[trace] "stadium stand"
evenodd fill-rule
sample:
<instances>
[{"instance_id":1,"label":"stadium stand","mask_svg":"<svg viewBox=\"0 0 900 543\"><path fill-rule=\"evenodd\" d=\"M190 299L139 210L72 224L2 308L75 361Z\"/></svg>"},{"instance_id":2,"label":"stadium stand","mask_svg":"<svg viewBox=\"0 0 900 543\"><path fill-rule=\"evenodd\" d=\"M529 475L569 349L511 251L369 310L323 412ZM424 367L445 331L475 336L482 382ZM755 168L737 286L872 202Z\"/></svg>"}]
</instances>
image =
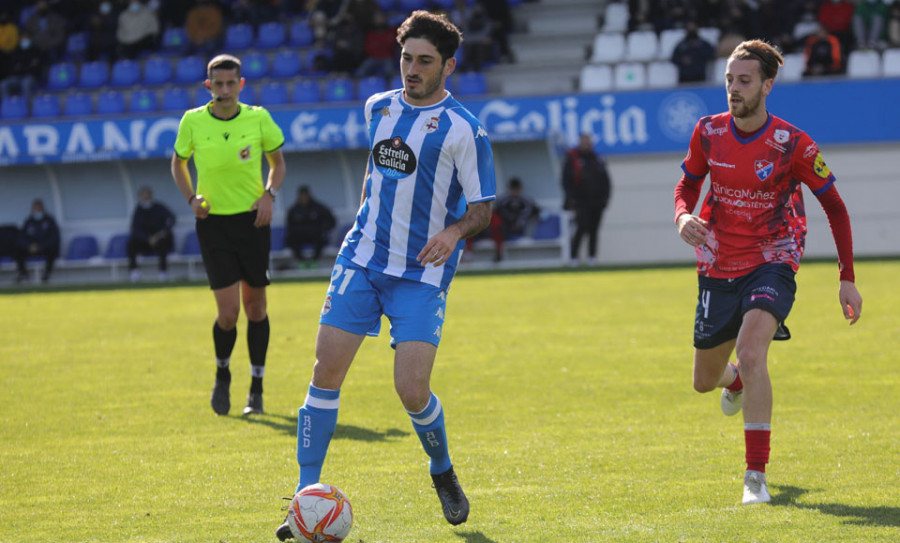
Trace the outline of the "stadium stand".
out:
<instances>
[{"instance_id":1,"label":"stadium stand","mask_svg":"<svg viewBox=\"0 0 900 543\"><path fill-rule=\"evenodd\" d=\"M59 94L42 93L35 96L32 101L32 116L38 118L59 117L62 111Z\"/></svg>"},{"instance_id":2,"label":"stadium stand","mask_svg":"<svg viewBox=\"0 0 900 543\"><path fill-rule=\"evenodd\" d=\"M848 55L847 64L847 76L851 78L874 78L882 76L881 57L879 52L874 50L854 50Z\"/></svg>"},{"instance_id":3,"label":"stadium stand","mask_svg":"<svg viewBox=\"0 0 900 543\"><path fill-rule=\"evenodd\" d=\"M242 76L249 80L257 80L265 77L269 71L268 56L264 53L256 51L252 51L243 55L242 62Z\"/></svg>"},{"instance_id":4,"label":"stadium stand","mask_svg":"<svg viewBox=\"0 0 900 543\"><path fill-rule=\"evenodd\" d=\"M78 83L78 87L84 89L98 89L108 83L109 79L109 65L107 61L98 60L96 61L90 61L82 63L79 73Z\"/></svg>"},{"instance_id":5,"label":"stadium stand","mask_svg":"<svg viewBox=\"0 0 900 543\"><path fill-rule=\"evenodd\" d=\"M286 104L290 102L288 88L286 84L278 81L270 81L260 86L259 104L267 107Z\"/></svg>"},{"instance_id":6,"label":"stadium stand","mask_svg":"<svg viewBox=\"0 0 900 543\"><path fill-rule=\"evenodd\" d=\"M338 102L350 100L356 98L354 82L350 77L338 76L327 80L325 83L324 94L324 100L327 102Z\"/></svg>"},{"instance_id":7,"label":"stadium stand","mask_svg":"<svg viewBox=\"0 0 900 543\"><path fill-rule=\"evenodd\" d=\"M286 36L285 26L282 22L272 21L260 25L258 35L254 46L260 49L274 49L279 47L285 42Z\"/></svg>"},{"instance_id":8,"label":"stadium stand","mask_svg":"<svg viewBox=\"0 0 900 543\"><path fill-rule=\"evenodd\" d=\"M66 261L79 261L88 260L99 255L99 244L97 238L92 235L80 235L71 239L64 257Z\"/></svg>"},{"instance_id":9,"label":"stadium stand","mask_svg":"<svg viewBox=\"0 0 900 543\"><path fill-rule=\"evenodd\" d=\"M623 62L615 65L613 76L613 86L615 90L637 90L646 87L647 83L647 78L645 65L640 62Z\"/></svg>"},{"instance_id":10,"label":"stadium stand","mask_svg":"<svg viewBox=\"0 0 900 543\"><path fill-rule=\"evenodd\" d=\"M128 110L133 113L148 112L154 112L158 109L157 96L156 92L146 89L140 89L131 92L129 99L129 103Z\"/></svg>"},{"instance_id":11,"label":"stadium stand","mask_svg":"<svg viewBox=\"0 0 900 543\"><path fill-rule=\"evenodd\" d=\"M126 109L125 104L125 96L123 92L118 90L108 90L102 92L98 95L97 106L96 110L98 114L111 115L119 115L125 113Z\"/></svg>"},{"instance_id":12,"label":"stadium stand","mask_svg":"<svg viewBox=\"0 0 900 543\"><path fill-rule=\"evenodd\" d=\"M472 95L482 95L487 93L487 82L485 76L482 72L466 72L456 76L456 93L461 96Z\"/></svg>"},{"instance_id":13,"label":"stadium stand","mask_svg":"<svg viewBox=\"0 0 900 543\"><path fill-rule=\"evenodd\" d=\"M137 84L141 79L141 66L138 61L129 59L119 59L112 64L110 79L109 84L114 87L130 87Z\"/></svg>"},{"instance_id":14,"label":"stadium stand","mask_svg":"<svg viewBox=\"0 0 900 543\"><path fill-rule=\"evenodd\" d=\"M86 116L90 115L94 112L93 103L93 98L92 94L84 92L71 92L66 95L65 102L65 116Z\"/></svg>"},{"instance_id":15,"label":"stadium stand","mask_svg":"<svg viewBox=\"0 0 900 543\"><path fill-rule=\"evenodd\" d=\"M13 95L3 99L2 104L0 104L0 117L6 120L26 119L29 115L29 104L28 99L22 96L17 96Z\"/></svg>"},{"instance_id":16,"label":"stadium stand","mask_svg":"<svg viewBox=\"0 0 900 543\"><path fill-rule=\"evenodd\" d=\"M74 62L66 61L54 64L49 67L47 81L46 85L49 90L64 90L73 87L76 83L78 71Z\"/></svg>"},{"instance_id":17,"label":"stadium stand","mask_svg":"<svg viewBox=\"0 0 900 543\"><path fill-rule=\"evenodd\" d=\"M300 73L302 66L302 57L300 53L293 49L280 49L274 53L272 59L271 76L277 78L290 78L296 76Z\"/></svg>"},{"instance_id":18,"label":"stadium stand","mask_svg":"<svg viewBox=\"0 0 900 543\"><path fill-rule=\"evenodd\" d=\"M226 26L223 48L226 52L233 53L238 53L249 48L254 42L254 29L250 24L244 23L239 23Z\"/></svg>"},{"instance_id":19,"label":"stadium stand","mask_svg":"<svg viewBox=\"0 0 900 543\"><path fill-rule=\"evenodd\" d=\"M201 56L194 55L185 57L181 57L177 59L175 67L174 82L180 84L193 84L205 80L206 63Z\"/></svg>"},{"instance_id":20,"label":"stadium stand","mask_svg":"<svg viewBox=\"0 0 900 543\"><path fill-rule=\"evenodd\" d=\"M312 30L307 21L300 19L298 19L291 23L289 34L289 45L293 47L309 47L313 45L315 40Z\"/></svg>"},{"instance_id":21,"label":"stadium stand","mask_svg":"<svg viewBox=\"0 0 900 543\"><path fill-rule=\"evenodd\" d=\"M183 112L191 107L191 97L187 89L180 87L171 87L163 90L161 98L160 109L163 111L174 111Z\"/></svg>"},{"instance_id":22,"label":"stadium stand","mask_svg":"<svg viewBox=\"0 0 900 543\"><path fill-rule=\"evenodd\" d=\"M299 104L304 103L318 103L321 99L321 94L320 85L318 81L310 79L302 79L294 83L292 91L292 101Z\"/></svg>"},{"instance_id":23,"label":"stadium stand","mask_svg":"<svg viewBox=\"0 0 900 543\"><path fill-rule=\"evenodd\" d=\"M378 76L371 76L358 80L357 85L356 96L358 100L366 100L371 95L388 90L385 78Z\"/></svg>"}]
</instances>

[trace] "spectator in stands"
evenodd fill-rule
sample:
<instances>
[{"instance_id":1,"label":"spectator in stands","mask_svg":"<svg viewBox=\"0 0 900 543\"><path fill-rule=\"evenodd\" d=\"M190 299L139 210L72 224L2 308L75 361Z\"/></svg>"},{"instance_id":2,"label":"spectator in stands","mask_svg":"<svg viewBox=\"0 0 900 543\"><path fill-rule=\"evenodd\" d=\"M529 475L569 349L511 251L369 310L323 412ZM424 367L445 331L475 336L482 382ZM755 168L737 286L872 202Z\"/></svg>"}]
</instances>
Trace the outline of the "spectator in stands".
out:
<instances>
[{"instance_id":1,"label":"spectator in stands","mask_svg":"<svg viewBox=\"0 0 900 543\"><path fill-rule=\"evenodd\" d=\"M332 52L332 69L336 72L350 75L355 72L363 60L364 50L364 36L356 22L348 14L342 14L329 33L328 42Z\"/></svg>"},{"instance_id":2,"label":"spectator in stands","mask_svg":"<svg viewBox=\"0 0 900 543\"><path fill-rule=\"evenodd\" d=\"M468 18L464 27L465 39L462 44L464 51L463 70L482 71L485 64L494 60L494 48L492 22L485 11L481 4L476 3L470 8Z\"/></svg>"},{"instance_id":3,"label":"spectator in stands","mask_svg":"<svg viewBox=\"0 0 900 543\"><path fill-rule=\"evenodd\" d=\"M854 14L852 23L854 36L856 41L856 47L862 49L879 49L884 47L885 27L888 12L887 5L880 0L861 0L857 5Z\"/></svg>"},{"instance_id":4,"label":"spectator in stands","mask_svg":"<svg viewBox=\"0 0 900 543\"><path fill-rule=\"evenodd\" d=\"M18 27L10 16L10 12L6 10L0 10L0 80L5 79L9 74L9 58L12 52L18 47L20 39Z\"/></svg>"},{"instance_id":5,"label":"spectator in stands","mask_svg":"<svg viewBox=\"0 0 900 543\"><path fill-rule=\"evenodd\" d=\"M829 33L824 26L820 25L818 31L806 39L804 47L805 65L804 76L816 76L841 74L843 68L840 42L836 36Z\"/></svg>"},{"instance_id":6,"label":"spectator in stands","mask_svg":"<svg viewBox=\"0 0 900 543\"><path fill-rule=\"evenodd\" d=\"M364 34L375 27L376 21L376 16L384 13L376 0L349 0L346 6L346 14L350 16L356 23Z\"/></svg>"},{"instance_id":7,"label":"spectator in stands","mask_svg":"<svg viewBox=\"0 0 900 543\"><path fill-rule=\"evenodd\" d=\"M738 25L729 18L724 18L719 27L722 29L716 53L717 58L725 58L729 57L734 48L746 39L744 35L740 30Z\"/></svg>"},{"instance_id":8,"label":"spectator in stands","mask_svg":"<svg viewBox=\"0 0 900 543\"><path fill-rule=\"evenodd\" d=\"M167 206L154 200L152 190L148 187L142 187L139 191L139 201L133 213L129 240L127 246L127 254L129 262L130 278L133 283L140 279L140 273L137 263L137 255L142 254L155 254L158 258L159 280L164 281L168 280L167 265L167 258L174 245L174 237L172 231L175 221L175 216Z\"/></svg>"},{"instance_id":9,"label":"spectator in stands","mask_svg":"<svg viewBox=\"0 0 900 543\"><path fill-rule=\"evenodd\" d=\"M127 9L119 14L117 30L117 37L119 52L122 57L134 59L140 53L144 51L150 51L157 47L160 30L158 17L155 11L147 5L146 0L130 0Z\"/></svg>"},{"instance_id":10,"label":"spectator in stands","mask_svg":"<svg viewBox=\"0 0 900 543\"><path fill-rule=\"evenodd\" d=\"M13 95L19 95L30 98L40 82L42 71L42 58L40 53L32 43L31 37L28 31L22 31L18 48L13 50L9 58L8 71L9 75L0 82L0 93L4 98Z\"/></svg>"},{"instance_id":11,"label":"spectator in stands","mask_svg":"<svg viewBox=\"0 0 900 543\"><path fill-rule=\"evenodd\" d=\"M208 54L219 46L224 29L223 22L223 9L216 0L195 0L194 6L186 13L185 30L193 51L203 54Z\"/></svg>"},{"instance_id":12,"label":"spectator in stands","mask_svg":"<svg viewBox=\"0 0 900 543\"><path fill-rule=\"evenodd\" d=\"M708 63L714 58L715 50L711 44L699 36L698 29L695 23L689 22L686 28L686 35L676 46L670 59L678 68L680 83L701 82L706 80Z\"/></svg>"},{"instance_id":13,"label":"spectator in stands","mask_svg":"<svg viewBox=\"0 0 900 543\"><path fill-rule=\"evenodd\" d=\"M599 228L611 195L611 181L605 162L595 151L591 134L585 133L580 136L579 145L566 153L562 175L562 184L565 200L563 209L574 210L576 227L571 243L570 252L572 264L577 263L581 241L586 235L588 239L588 263L594 265L597 261Z\"/></svg>"},{"instance_id":14,"label":"spectator in stands","mask_svg":"<svg viewBox=\"0 0 900 543\"><path fill-rule=\"evenodd\" d=\"M509 180L508 192L497 199L494 207L490 229L492 237L495 243L495 251L494 262L500 262L503 257L503 245L506 240L524 235L528 226L540 216L540 209L533 199L523 194L523 184L517 176Z\"/></svg>"},{"instance_id":15,"label":"spectator in stands","mask_svg":"<svg viewBox=\"0 0 900 543\"><path fill-rule=\"evenodd\" d=\"M88 42L87 59L93 61L103 59L114 60L116 56L117 39L116 34L118 22L118 14L114 11L113 1L105 0L99 4L97 11L93 13L88 23Z\"/></svg>"},{"instance_id":16,"label":"spectator in stands","mask_svg":"<svg viewBox=\"0 0 900 543\"><path fill-rule=\"evenodd\" d=\"M57 61L61 56L63 46L67 37L66 32L66 24L64 18L54 11L47 0L41 0L37 3L35 11L27 20L24 27L31 37L33 44L41 54L44 62L49 64Z\"/></svg>"},{"instance_id":17,"label":"spectator in stands","mask_svg":"<svg viewBox=\"0 0 900 543\"><path fill-rule=\"evenodd\" d=\"M346 9L346 0L312 0L310 10L309 23L313 33L315 46L320 47L325 45L330 30L337 22L344 13Z\"/></svg>"},{"instance_id":18,"label":"spectator in stands","mask_svg":"<svg viewBox=\"0 0 900 543\"><path fill-rule=\"evenodd\" d=\"M826 0L819 5L817 20L825 29L829 33L835 36L839 41L842 47L842 53L845 54L850 51L852 44L852 23L855 5L848 0Z\"/></svg>"},{"instance_id":19,"label":"spectator in stands","mask_svg":"<svg viewBox=\"0 0 900 543\"><path fill-rule=\"evenodd\" d=\"M42 281L47 283L52 272L54 264L60 253L60 232L56 221L51 215L47 214L41 199L35 199L32 204L31 213L26 219L19 233L17 242L16 261L18 273L17 278L18 283L24 282L27 278L26 262L30 258L42 256L45 260L45 265L42 275Z\"/></svg>"},{"instance_id":20,"label":"spectator in stands","mask_svg":"<svg viewBox=\"0 0 900 543\"><path fill-rule=\"evenodd\" d=\"M515 57L510 47L508 37L513 29L513 22L512 13L509 5L508 0L479 0L491 22L491 35L492 39L497 46L500 60L506 62L515 62Z\"/></svg>"},{"instance_id":21,"label":"spectator in stands","mask_svg":"<svg viewBox=\"0 0 900 543\"><path fill-rule=\"evenodd\" d=\"M285 244L291 251L301 266L305 267L315 265L321 256L322 251L328 242L330 233L336 225L335 217L328 207L313 198L307 186L301 186L298 190L296 201L288 211L285 236ZM304 250L307 246L312 248L312 257L308 264L304 256Z\"/></svg>"},{"instance_id":22,"label":"spectator in stands","mask_svg":"<svg viewBox=\"0 0 900 543\"><path fill-rule=\"evenodd\" d=\"M793 36L794 22L788 15L792 0L756 0L744 3L743 16L746 34L766 41L783 51L792 50L795 46L795 40Z\"/></svg>"},{"instance_id":23,"label":"spectator in stands","mask_svg":"<svg viewBox=\"0 0 900 543\"><path fill-rule=\"evenodd\" d=\"M900 2L896 1L890 5L888 24L888 46L891 48L900 48Z\"/></svg>"},{"instance_id":24,"label":"spectator in stands","mask_svg":"<svg viewBox=\"0 0 900 543\"><path fill-rule=\"evenodd\" d=\"M365 33L364 46L364 59L354 75L359 78L372 76L391 77L397 73L396 29L389 26L386 15L381 11L374 13L373 26Z\"/></svg>"}]
</instances>

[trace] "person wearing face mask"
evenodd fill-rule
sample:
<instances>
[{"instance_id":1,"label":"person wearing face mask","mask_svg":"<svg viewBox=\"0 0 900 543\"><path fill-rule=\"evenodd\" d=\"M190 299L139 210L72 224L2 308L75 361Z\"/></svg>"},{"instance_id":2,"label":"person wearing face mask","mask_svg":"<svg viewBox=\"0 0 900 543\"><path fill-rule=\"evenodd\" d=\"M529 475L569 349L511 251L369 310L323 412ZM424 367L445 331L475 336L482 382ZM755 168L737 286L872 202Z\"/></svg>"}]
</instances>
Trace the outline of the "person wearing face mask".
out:
<instances>
[{"instance_id":1,"label":"person wearing face mask","mask_svg":"<svg viewBox=\"0 0 900 543\"><path fill-rule=\"evenodd\" d=\"M130 278L133 283L140 279L140 273L137 263L137 254L154 254L158 256L159 280L164 281L168 280L167 267L167 257L174 245L172 229L175 223L175 217L171 210L163 204L154 200L152 190L148 187L142 187L139 192L139 201L133 213L129 240L127 246L127 254L129 262Z\"/></svg>"},{"instance_id":2,"label":"person wearing face mask","mask_svg":"<svg viewBox=\"0 0 900 543\"><path fill-rule=\"evenodd\" d=\"M67 37L66 30L66 21L62 16L53 10L47 0L41 0L36 5L35 11L27 20L24 27L31 37L31 43L40 53L46 63L56 62L61 56L63 46Z\"/></svg>"},{"instance_id":3,"label":"person wearing face mask","mask_svg":"<svg viewBox=\"0 0 900 543\"><path fill-rule=\"evenodd\" d=\"M117 31L116 35L118 42L120 56L127 58L135 58L141 51L151 50L155 47L160 30L158 16L154 10L141 0L131 0L125 10L119 14Z\"/></svg>"},{"instance_id":4,"label":"person wearing face mask","mask_svg":"<svg viewBox=\"0 0 900 543\"><path fill-rule=\"evenodd\" d=\"M857 48L864 49L884 48L885 44L885 25L888 15L888 9L886 4L880 0L862 0L857 5L853 17L852 26Z\"/></svg>"},{"instance_id":5,"label":"person wearing face mask","mask_svg":"<svg viewBox=\"0 0 900 543\"><path fill-rule=\"evenodd\" d=\"M59 257L60 243L60 234L58 226L54 218L45 211L44 205L41 199L35 199L32 204L31 213L26 219L19 233L17 241L16 261L18 273L16 283L23 283L27 278L26 262L30 257L45 257L45 266L42 276L42 282L48 282L55 260Z\"/></svg>"},{"instance_id":6,"label":"person wearing face mask","mask_svg":"<svg viewBox=\"0 0 900 543\"><path fill-rule=\"evenodd\" d=\"M110 0L105 0L99 4L97 11L92 14L88 23L88 44L87 59L93 61L103 59L114 60L117 43L116 35L118 20L113 4Z\"/></svg>"},{"instance_id":7,"label":"person wearing face mask","mask_svg":"<svg viewBox=\"0 0 900 543\"><path fill-rule=\"evenodd\" d=\"M676 46L672 54L671 60L678 68L680 83L701 82L706 80L707 65L715 57L715 50L711 44L699 36L697 25L693 22L689 22L686 26L686 35Z\"/></svg>"},{"instance_id":8,"label":"person wearing face mask","mask_svg":"<svg viewBox=\"0 0 900 543\"><path fill-rule=\"evenodd\" d=\"M18 48L12 51L9 58L8 69L8 75L0 83L0 93L5 98L12 95L21 95L28 98L32 95L33 91L40 80L42 62L40 52L33 46L31 38L27 31L23 31L20 39Z\"/></svg>"}]
</instances>

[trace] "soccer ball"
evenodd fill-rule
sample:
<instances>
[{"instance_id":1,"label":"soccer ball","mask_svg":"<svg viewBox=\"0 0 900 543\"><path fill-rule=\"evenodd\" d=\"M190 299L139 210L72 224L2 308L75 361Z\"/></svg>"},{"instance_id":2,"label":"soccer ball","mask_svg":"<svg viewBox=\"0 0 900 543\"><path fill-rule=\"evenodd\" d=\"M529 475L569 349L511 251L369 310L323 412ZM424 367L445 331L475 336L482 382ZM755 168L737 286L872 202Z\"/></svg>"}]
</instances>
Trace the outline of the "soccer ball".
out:
<instances>
[{"instance_id":1,"label":"soccer ball","mask_svg":"<svg viewBox=\"0 0 900 543\"><path fill-rule=\"evenodd\" d=\"M299 491L292 499L287 518L290 529L295 539L301 542L318 543L343 541L351 531L353 514L351 505L345 494L333 485L318 483L306 487Z\"/></svg>"}]
</instances>

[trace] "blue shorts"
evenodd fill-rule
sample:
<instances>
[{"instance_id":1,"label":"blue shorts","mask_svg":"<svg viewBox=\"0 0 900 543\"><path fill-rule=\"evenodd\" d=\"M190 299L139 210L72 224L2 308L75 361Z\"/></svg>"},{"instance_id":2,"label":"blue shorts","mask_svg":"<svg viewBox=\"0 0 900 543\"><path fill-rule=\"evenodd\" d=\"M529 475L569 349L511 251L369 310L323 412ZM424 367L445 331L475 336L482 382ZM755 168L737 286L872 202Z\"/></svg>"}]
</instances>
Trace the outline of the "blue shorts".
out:
<instances>
[{"instance_id":1,"label":"blue shorts","mask_svg":"<svg viewBox=\"0 0 900 543\"><path fill-rule=\"evenodd\" d=\"M719 279L699 276L699 291L694 330L694 347L698 349L710 349L737 337L745 313L751 309L758 308L771 313L780 324L773 339L780 340L790 339L790 334L784 323L793 305L796 291L795 273L788 264L765 264L741 277L730 279Z\"/></svg>"},{"instance_id":2,"label":"blue shorts","mask_svg":"<svg viewBox=\"0 0 900 543\"><path fill-rule=\"evenodd\" d=\"M366 269L339 255L331 274L331 281L321 313L320 322L355 334L375 336L379 335L382 313L390 322L391 346L407 341L423 341L439 346L446 309L446 292L439 287Z\"/></svg>"}]
</instances>

